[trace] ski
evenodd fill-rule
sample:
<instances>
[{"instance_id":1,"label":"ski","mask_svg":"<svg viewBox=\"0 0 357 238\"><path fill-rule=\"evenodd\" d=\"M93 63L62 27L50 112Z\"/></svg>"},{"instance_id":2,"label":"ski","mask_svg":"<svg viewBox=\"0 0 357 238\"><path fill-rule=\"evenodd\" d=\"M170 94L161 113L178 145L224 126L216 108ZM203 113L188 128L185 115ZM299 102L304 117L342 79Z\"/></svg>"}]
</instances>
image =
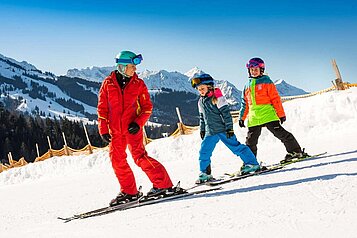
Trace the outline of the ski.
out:
<instances>
[{"instance_id":1,"label":"ski","mask_svg":"<svg viewBox=\"0 0 357 238\"><path fill-rule=\"evenodd\" d=\"M327 152L323 152L323 153L316 154L309 156L303 158L295 159L286 163L281 164L281 163L274 164L263 166L263 169L253 173L244 174L242 175L238 173L240 172L232 173L225 173L224 175L229 177L224 177L217 179L212 180L214 181L208 181L204 183L196 185L196 186L205 185L211 186L215 186L235 181L239 180L253 176L269 172L281 169L290 164L300 162L309 159L313 158L317 158L323 155L327 154Z\"/></svg>"},{"instance_id":2,"label":"ski","mask_svg":"<svg viewBox=\"0 0 357 238\"><path fill-rule=\"evenodd\" d=\"M281 162L277 164L273 164L272 166L280 165L284 166L294 163L299 162L310 159L319 157L323 155L327 154L327 152L322 152L322 153L311 155L301 158L296 158L288 162L283 162L283 163Z\"/></svg>"},{"instance_id":3,"label":"ski","mask_svg":"<svg viewBox=\"0 0 357 238\"><path fill-rule=\"evenodd\" d=\"M207 193L212 191L221 190L222 188L223 187L218 187L216 188L206 189L190 192L184 191L183 193L175 194L168 196L160 197L162 196L156 197L150 197L144 196L135 201L128 202L126 203L111 207L105 207L101 208L91 211L79 214L76 214L70 217L65 218L59 217L57 218L61 220L62 220L66 223L77 219L83 219L96 216L103 215L111 213L115 211L125 210L129 209L158 203L167 201L186 197L199 194Z\"/></svg>"},{"instance_id":4,"label":"ski","mask_svg":"<svg viewBox=\"0 0 357 238\"><path fill-rule=\"evenodd\" d=\"M264 167L264 169L251 173L241 175L237 173L225 173L225 177L211 181L206 181L208 182L203 183L203 185L213 186L217 186L223 184L228 183L246 178L266 173L284 168L284 166L278 165L277 166L266 168L268 167Z\"/></svg>"}]
</instances>

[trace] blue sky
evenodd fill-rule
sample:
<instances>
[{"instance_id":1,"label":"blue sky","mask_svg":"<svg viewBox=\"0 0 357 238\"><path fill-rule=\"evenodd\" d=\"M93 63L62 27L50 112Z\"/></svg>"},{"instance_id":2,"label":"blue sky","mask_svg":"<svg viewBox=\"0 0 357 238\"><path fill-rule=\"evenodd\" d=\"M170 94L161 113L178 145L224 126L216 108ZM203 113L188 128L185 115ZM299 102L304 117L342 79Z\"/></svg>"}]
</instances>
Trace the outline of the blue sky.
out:
<instances>
[{"instance_id":1,"label":"blue sky","mask_svg":"<svg viewBox=\"0 0 357 238\"><path fill-rule=\"evenodd\" d=\"M30 0L4 1L0 0L0 53L20 61L25 60L44 71L49 71L59 75L71 68L84 68L90 66L113 66L115 55L122 50L131 50L137 53L142 53L144 60L139 69L178 71L183 73L196 66L209 73L215 78L228 80L241 89L247 80L246 62L252 57L259 56L266 61L266 71L273 80L284 79L289 83L309 91L321 90L330 86L335 75L331 65L331 59L336 59L344 81L357 82L354 70L357 66L357 3L353 1L259 1L209 1L154 1L66 1L36 1Z\"/></svg>"}]
</instances>

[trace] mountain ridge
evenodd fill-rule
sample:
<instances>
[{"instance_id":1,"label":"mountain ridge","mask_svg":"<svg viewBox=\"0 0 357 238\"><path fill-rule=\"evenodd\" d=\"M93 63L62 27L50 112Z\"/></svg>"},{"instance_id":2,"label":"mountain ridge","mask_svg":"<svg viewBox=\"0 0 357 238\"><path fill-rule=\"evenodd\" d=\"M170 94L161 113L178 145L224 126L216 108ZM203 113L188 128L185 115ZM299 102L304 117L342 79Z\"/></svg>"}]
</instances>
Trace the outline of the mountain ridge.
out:
<instances>
[{"instance_id":1,"label":"mountain ridge","mask_svg":"<svg viewBox=\"0 0 357 238\"><path fill-rule=\"evenodd\" d=\"M83 69L69 69L66 75L58 76L50 72L43 72L31 64L25 61L20 62L16 60L0 54L0 100L4 104L9 101L4 99L6 97L10 100L14 100L17 105L16 109L25 113L40 115L44 117L53 117L64 116L74 120L96 120L96 111L97 97L102 80L115 68L113 67L98 67L94 66ZM181 73L176 71L170 72L165 70L155 71L146 70L137 74L145 81L152 97L159 100L153 100L155 109L152 118L156 118L154 122L177 120L174 110L177 105L181 105L181 109L189 118L190 123L197 123L197 113L195 109L197 105L187 105L192 102L194 97L198 97L197 91L191 87L189 80L195 74L205 72L196 66L185 73ZM219 79L215 81L216 86L220 88L225 96L232 110L239 110L241 98L241 91L228 81ZM306 93L305 91L290 85L283 80L275 82L279 92L283 96L293 93ZM162 97L162 93L175 95L175 91L180 92L184 92L184 94L177 93L170 101L170 105L158 105L158 102L168 104L168 100L161 100L157 97ZM161 111L157 108L161 108L170 112ZM162 119L162 114L169 118ZM174 115L168 117L169 113Z\"/></svg>"}]
</instances>

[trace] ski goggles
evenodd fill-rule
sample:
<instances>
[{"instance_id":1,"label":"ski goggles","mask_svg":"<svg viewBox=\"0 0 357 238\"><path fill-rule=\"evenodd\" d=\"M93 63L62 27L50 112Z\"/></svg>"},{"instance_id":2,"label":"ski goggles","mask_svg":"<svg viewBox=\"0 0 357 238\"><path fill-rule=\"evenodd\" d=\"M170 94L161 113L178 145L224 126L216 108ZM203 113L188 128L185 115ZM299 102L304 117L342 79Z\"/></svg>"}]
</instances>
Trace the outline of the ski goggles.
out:
<instances>
[{"instance_id":1,"label":"ski goggles","mask_svg":"<svg viewBox=\"0 0 357 238\"><path fill-rule=\"evenodd\" d=\"M255 61L251 61L245 65L247 66L245 67L250 68L254 68L258 67L261 68L265 68L265 64L260 62Z\"/></svg>"},{"instance_id":2,"label":"ski goggles","mask_svg":"<svg viewBox=\"0 0 357 238\"><path fill-rule=\"evenodd\" d=\"M195 88L200 85L203 84L208 84L212 83L212 84L214 83L212 79L206 79L194 78L191 80L191 84L193 88Z\"/></svg>"},{"instance_id":3,"label":"ski goggles","mask_svg":"<svg viewBox=\"0 0 357 238\"><path fill-rule=\"evenodd\" d=\"M132 64L136 65L140 64L143 59L142 55L140 54L132 58L128 59L124 59L116 58L116 63L119 64Z\"/></svg>"}]
</instances>

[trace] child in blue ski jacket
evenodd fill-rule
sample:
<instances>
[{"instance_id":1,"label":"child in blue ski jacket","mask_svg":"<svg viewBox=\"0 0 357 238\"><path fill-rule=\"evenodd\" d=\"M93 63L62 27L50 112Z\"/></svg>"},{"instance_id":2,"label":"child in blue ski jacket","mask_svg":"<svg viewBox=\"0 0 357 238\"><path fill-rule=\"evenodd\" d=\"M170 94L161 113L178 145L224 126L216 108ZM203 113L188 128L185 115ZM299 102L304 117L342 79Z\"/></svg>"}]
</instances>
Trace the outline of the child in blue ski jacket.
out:
<instances>
[{"instance_id":1,"label":"child in blue ski jacket","mask_svg":"<svg viewBox=\"0 0 357 238\"><path fill-rule=\"evenodd\" d=\"M200 135L202 139L201 148L199 154L199 160L200 172L198 180L195 182L198 184L213 180L213 176L211 174L211 159L212 153L217 143L221 140L235 155L240 156L244 163L241 169L242 174L254 172L260 169L260 166L256 158L248 146L240 143L235 136L233 128L233 123L228 104L219 88L214 88L214 80L209 74L199 74L194 76L191 80L192 87L197 89L200 95L198 103L200 123Z\"/></svg>"}]
</instances>

